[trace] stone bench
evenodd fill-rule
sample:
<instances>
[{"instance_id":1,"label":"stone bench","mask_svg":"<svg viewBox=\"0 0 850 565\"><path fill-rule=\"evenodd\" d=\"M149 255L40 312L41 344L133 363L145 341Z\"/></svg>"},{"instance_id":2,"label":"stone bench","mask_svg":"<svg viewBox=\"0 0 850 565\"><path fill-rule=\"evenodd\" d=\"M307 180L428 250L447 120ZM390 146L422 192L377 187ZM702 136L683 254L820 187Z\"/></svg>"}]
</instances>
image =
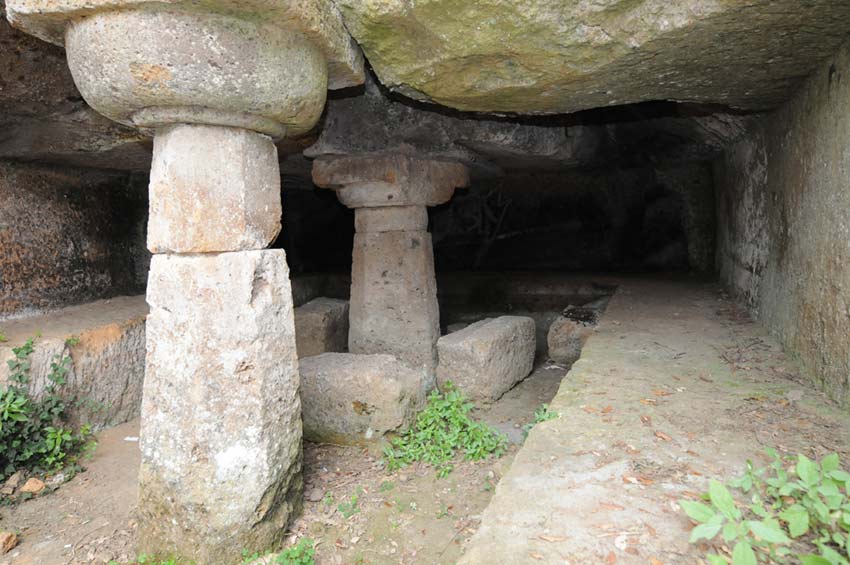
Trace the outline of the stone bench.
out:
<instances>
[{"instance_id":1,"label":"stone bench","mask_svg":"<svg viewBox=\"0 0 850 565\"><path fill-rule=\"evenodd\" d=\"M348 343L349 315L349 301L320 297L314 299L299 307L295 308L294 313L297 353L300 358L313 356L329 352L346 352Z\"/></svg>"},{"instance_id":2,"label":"stone bench","mask_svg":"<svg viewBox=\"0 0 850 565\"><path fill-rule=\"evenodd\" d=\"M425 393L422 384L424 377L422 373L405 365L392 356L383 354L365 355L345 353L326 353L321 355L300 359L300 366L303 431L305 439L316 442L343 444L360 444L379 440L389 431L404 431L412 422L418 409L423 405Z\"/></svg>"},{"instance_id":3,"label":"stone bench","mask_svg":"<svg viewBox=\"0 0 850 565\"><path fill-rule=\"evenodd\" d=\"M98 428L119 424L139 417L145 368L145 321L148 311L144 296L134 296L109 299L67 308L43 315L0 323L0 327L8 340L0 344L0 386L6 386L10 372L7 361L14 359L13 349L23 344L28 338L36 337L33 352L30 357L30 392L36 396L41 395L48 381L51 364L55 359L70 358L66 383L61 389L61 395L69 401L69 416L73 424L89 423Z\"/></svg>"},{"instance_id":4,"label":"stone bench","mask_svg":"<svg viewBox=\"0 0 850 565\"><path fill-rule=\"evenodd\" d=\"M479 321L460 330L442 337L437 343L439 360L437 371L437 384L441 387L450 380L472 400L486 403L494 401L531 373L533 366L536 346L535 323L531 317L504 316Z\"/></svg>"}]
</instances>

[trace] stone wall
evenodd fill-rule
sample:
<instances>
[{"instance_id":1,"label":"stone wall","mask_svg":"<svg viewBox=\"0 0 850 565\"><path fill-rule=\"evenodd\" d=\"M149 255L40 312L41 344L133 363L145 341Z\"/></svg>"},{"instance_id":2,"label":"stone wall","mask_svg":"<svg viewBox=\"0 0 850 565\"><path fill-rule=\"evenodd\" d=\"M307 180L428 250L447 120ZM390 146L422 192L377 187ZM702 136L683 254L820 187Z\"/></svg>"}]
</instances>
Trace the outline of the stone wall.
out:
<instances>
[{"instance_id":1,"label":"stone wall","mask_svg":"<svg viewBox=\"0 0 850 565\"><path fill-rule=\"evenodd\" d=\"M127 174L88 172L0 161L0 308L0 320L17 317L100 298L143 292L146 277L148 256L144 243L146 212L146 179L137 179Z\"/></svg>"},{"instance_id":2,"label":"stone wall","mask_svg":"<svg viewBox=\"0 0 850 565\"><path fill-rule=\"evenodd\" d=\"M822 65L792 99L779 110L752 124L746 137L731 146L714 167L718 190L718 241L717 264L722 281L744 301L752 311L800 361L808 375L844 406L850 405L850 188L850 113L846 102L850 97L850 45L845 45L833 58Z\"/></svg>"}]
</instances>

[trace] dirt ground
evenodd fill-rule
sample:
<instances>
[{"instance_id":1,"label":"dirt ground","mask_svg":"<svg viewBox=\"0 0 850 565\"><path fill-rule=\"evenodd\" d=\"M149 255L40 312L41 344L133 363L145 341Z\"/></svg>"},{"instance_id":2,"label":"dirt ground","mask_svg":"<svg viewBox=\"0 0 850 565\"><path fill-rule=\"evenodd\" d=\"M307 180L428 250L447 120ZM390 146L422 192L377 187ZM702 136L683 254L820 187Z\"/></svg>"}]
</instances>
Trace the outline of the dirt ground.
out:
<instances>
[{"instance_id":1,"label":"dirt ground","mask_svg":"<svg viewBox=\"0 0 850 565\"><path fill-rule=\"evenodd\" d=\"M535 410L553 397L567 369L546 363L492 406L477 411L475 415L509 437L511 444L507 454L500 459L477 462L460 462L446 479L438 479L433 469L422 464L393 473L384 472L380 454L359 448L305 443L304 462L305 493L303 514L292 524L292 539L307 536L317 542L317 562L325 564L414 563L455 563L475 529L498 481L524 439L523 426L531 421ZM116 562L127 563L134 559L136 485L139 460L138 421L107 430L98 435L98 448L82 473L52 493L0 511L0 529L19 532L21 544L0 561L0 565L75 565Z\"/></svg>"}]
</instances>

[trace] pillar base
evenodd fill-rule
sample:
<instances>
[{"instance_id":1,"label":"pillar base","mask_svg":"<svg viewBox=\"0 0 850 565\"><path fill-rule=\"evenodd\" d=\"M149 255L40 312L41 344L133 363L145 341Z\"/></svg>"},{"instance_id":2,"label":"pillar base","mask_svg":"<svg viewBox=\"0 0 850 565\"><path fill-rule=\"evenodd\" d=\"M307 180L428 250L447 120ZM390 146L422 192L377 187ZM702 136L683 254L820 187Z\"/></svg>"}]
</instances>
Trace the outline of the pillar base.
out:
<instances>
[{"instance_id":1,"label":"pillar base","mask_svg":"<svg viewBox=\"0 0 850 565\"><path fill-rule=\"evenodd\" d=\"M302 424L291 292L284 251L272 250L191 256L157 255L152 260L148 296L151 311L147 324L147 360L142 413L139 518L140 553L174 555L202 564L239 562L243 550L268 549L282 538L290 518L298 509L301 497Z\"/></svg>"}]
</instances>

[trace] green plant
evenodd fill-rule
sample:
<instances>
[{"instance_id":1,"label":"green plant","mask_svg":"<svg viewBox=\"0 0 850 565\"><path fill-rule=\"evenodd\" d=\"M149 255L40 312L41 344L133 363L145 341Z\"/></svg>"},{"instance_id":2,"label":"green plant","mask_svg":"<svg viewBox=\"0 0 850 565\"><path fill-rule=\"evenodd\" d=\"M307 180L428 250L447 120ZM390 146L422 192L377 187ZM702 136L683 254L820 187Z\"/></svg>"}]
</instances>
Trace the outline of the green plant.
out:
<instances>
[{"instance_id":1,"label":"green plant","mask_svg":"<svg viewBox=\"0 0 850 565\"><path fill-rule=\"evenodd\" d=\"M34 472L49 472L75 465L79 457L95 445L90 441L91 431L87 425L76 431L64 426L66 418L66 404L59 392L66 380L70 365L70 358L57 356L52 360L45 387L39 400L30 396L28 389L31 356L35 349L35 338L30 338L21 346L13 349L14 358L8 362L10 376L8 386L0 391L0 481L19 470L26 470Z\"/></svg>"},{"instance_id":2,"label":"green plant","mask_svg":"<svg viewBox=\"0 0 850 565\"><path fill-rule=\"evenodd\" d=\"M767 449L772 461L766 468L755 469L749 461L745 473L727 486L717 481L711 481L709 491L703 497L707 504L693 501L680 501L681 508L698 524L691 532L691 541L712 540L720 536L727 546L734 544L730 558L711 553L706 557L712 565L731 563L735 565L754 565L760 561L770 563L801 563L805 565L850 565L850 496L850 474L841 469L838 454L829 454L819 463L801 455L783 458L774 449ZM738 493L746 502L737 504L732 492Z\"/></svg>"},{"instance_id":3,"label":"green plant","mask_svg":"<svg viewBox=\"0 0 850 565\"><path fill-rule=\"evenodd\" d=\"M0 343L2 343L8 341L8 339L4 332L2 331L0 331Z\"/></svg>"},{"instance_id":4,"label":"green plant","mask_svg":"<svg viewBox=\"0 0 850 565\"><path fill-rule=\"evenodd\" d=\"M543 422L558 418L561 415L557 412L550 410L548 404L542 404L534 413L534 418L533 422L523 425L523 432L524 436L527 436L531 429L536 425Z\"/></svg>"},{"instance_id":5,"label":"green plant","mask_svg":"<svg viewBox=\"0 0 850 565\"><path fill-rule=\"evenodd\" d=\"M506 438L498 434L485 425L472 419L469 414L474 406L450 383L446 383L443 392L435 391L429 396L427 407L419 413L413 426L400 437L393 440L383 451L388 470L396 470L417 461L423 461L437 468L439 478L446 477L453 469L452 461L458 451L462 451L466 460L479 460L492 455L499 457L504 454L507 443Z\"/></svg>"},{"instance_id":6,"label":"green plant","mask_svg":"<svg viewBox=\"0 0 850 565\"><path fill-rule=\"evenodd\" d=\"M275 558L274 563L285 565L315 565L314 555L315 556L314 543L312 539L308 538L303 538L295 545L285 550Z\"/></svg>"},{"instance_id":7,"label":"green plant","mask_svg":"<svg viewBox=\"0 0 850 565\"><path fill-rule=\"evenodd\" d=\"M338 511L342 514L345 519L347 519L361 511L358 504L360 495L362 495L362 489L358 489L357 493L351 496L350 500L341 502L337 507Z\"/></svg>"},{"instance_id":8,"label":"green plant","mask_svg":"<svg viewBox=\"0 0 850 565\"><path fill-rule=\"evenodd\" d=\"M380 486L380 491L383 492L387 492L393 490L395 486L393 482L391 481L383 481Z\"/></svg>"}]
</instances>

